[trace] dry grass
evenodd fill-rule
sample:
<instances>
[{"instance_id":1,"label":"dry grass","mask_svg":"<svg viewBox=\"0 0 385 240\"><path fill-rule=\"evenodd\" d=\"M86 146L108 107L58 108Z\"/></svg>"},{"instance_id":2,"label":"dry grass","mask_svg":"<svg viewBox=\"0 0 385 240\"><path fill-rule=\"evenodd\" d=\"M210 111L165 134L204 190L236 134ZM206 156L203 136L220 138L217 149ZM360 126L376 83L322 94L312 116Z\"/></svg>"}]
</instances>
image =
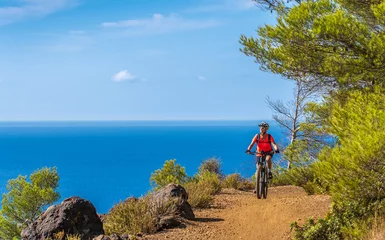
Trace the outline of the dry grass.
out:
<instances>
[{"instance_id":1,"label":"dry grass","mask_svg":"<svg viewBox=\"0 0 385 240\"><path fill-rule=\"evenodd\" d=\"M212 186L207 182L200 182L192 181L186 184L185 183L186 192L187 190L189 196L188 201L190 205L194 208L207 208L211 206L213 202L214 199L212 195L213 189L212 191Z\"/></svg>"},{"instance_id":2,"label":"dry grass","mask_svg":"<svg viewBox=\"0 0 385 240\"><path fill-rule=\"evenodd\" d=\"M373 219L373 224L371 229L367 235L366 236L366 240L381 240L385 239L385 218L379 218L375 217L374 221Z\"/></svg>"},{"instance_id":3,"label":"dry grass","mask_svg":"<svg viewBox=\"0 0 385 240\"><path fill-rule=\"evenodd\" d=\"M152 233L156 232L159 219L163 216L169 216L174 214L177 206L179 203L180 199L176 198L165 201L154 201L151 195L149 195L139 199L129 199L114 206L110 213L106 217L104 224L104 229L107 235L114 233L118 234L122 234L126 233L134 235L137 233Z\"/></svg>"},{"instance_id":4,"label":"dry grass","mask_svg":"<svg viewBox=\"0 0 385 240\"><path fill-rule=\"evenodd\" d=\"M80 235L76 235L78 234L74 235L68 235L66 236L66 240L81 240Z\"/></svg>"}]
</instances>

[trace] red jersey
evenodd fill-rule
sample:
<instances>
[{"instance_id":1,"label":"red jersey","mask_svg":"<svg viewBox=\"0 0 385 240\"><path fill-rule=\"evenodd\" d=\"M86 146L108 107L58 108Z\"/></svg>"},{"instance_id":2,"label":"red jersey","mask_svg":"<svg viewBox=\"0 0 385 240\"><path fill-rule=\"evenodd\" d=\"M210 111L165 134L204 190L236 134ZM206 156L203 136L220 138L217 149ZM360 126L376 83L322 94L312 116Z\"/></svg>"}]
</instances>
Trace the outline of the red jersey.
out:
<instances>
[{"instance_id":1,"label":"red jersey","mask_svg":"<svg viewBox=\"0 0 385 240\"><path fill-rule=\"evenodd\" d=\"M271 142L275 142L273 136L270 135L270 142L269 139L269 134L265 133L263 137L260 134L254 135L256 136L253 138L253 142L256 143L257 143L257 152L262 152L260 151L268 152L273 151L273 149L271 145ZM258 135L259 135L259 141L258 139Z\"/></svg>"}]
</instances>

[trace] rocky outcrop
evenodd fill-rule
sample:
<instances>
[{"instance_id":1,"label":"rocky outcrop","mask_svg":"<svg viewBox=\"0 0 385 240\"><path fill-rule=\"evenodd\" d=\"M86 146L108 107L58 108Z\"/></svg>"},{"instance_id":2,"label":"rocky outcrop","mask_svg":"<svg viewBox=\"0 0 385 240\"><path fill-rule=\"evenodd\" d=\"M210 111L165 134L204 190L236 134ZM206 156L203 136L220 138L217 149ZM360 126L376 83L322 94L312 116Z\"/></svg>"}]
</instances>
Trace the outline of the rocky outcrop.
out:
<instances>
[{"instance_id":1,"label":"rocky outcrop","mask_svg":"<svg viewBox=\"0 0 385 240\"><path fill-rule=\"evenodd\" d=\"M188 195L185 189L181 186L177 184L170 184L165 187L161 189L154 193L151 197L151 201L154 208L164 208L169 204L173 205L167 209L172 209L172 211L163 212L161 210L156 212L162 212L157 218L156 222L156 226L158 230L177 227L184 226L183 219L187 219L191 220L195 219L195 216L190 205L187 201L188 199Z\"/></svg>"},{"instance_id":2,"label":"rocky outcrop","mask_svg":"<svg viewBox=\"0 0 385 240\"><path fill-rule=\"evenodd\" d=\"M173 199L177 199L178 201L174 214L181 217L186 219L193 220L195 219L195 216L192 210L191 206L188 202L188 195L185 189L181 186L177 184L168 184L168 185L154 193L152 197L153 197L153 201L156 203L169 201Z\"/></svg>"},{"instance_id":3,"label":"rocky outcrop","mask_svg":"<svg viewBox=\"0 0 385 240\"><path fill-rule=\"evenodd\" d=\"M61 240L65 239L64 233L65 234L79 235L81 239L88 240L99 235L104 234L102 223L92 203L84 199L77 197L66 198L62 203L50 207L36 220L23 230L21 235L23 240L38 240L50 238L53 239L57 239L60 235ZM63 234L56 234L62 232Z\"/></svg>"}]
</instances>

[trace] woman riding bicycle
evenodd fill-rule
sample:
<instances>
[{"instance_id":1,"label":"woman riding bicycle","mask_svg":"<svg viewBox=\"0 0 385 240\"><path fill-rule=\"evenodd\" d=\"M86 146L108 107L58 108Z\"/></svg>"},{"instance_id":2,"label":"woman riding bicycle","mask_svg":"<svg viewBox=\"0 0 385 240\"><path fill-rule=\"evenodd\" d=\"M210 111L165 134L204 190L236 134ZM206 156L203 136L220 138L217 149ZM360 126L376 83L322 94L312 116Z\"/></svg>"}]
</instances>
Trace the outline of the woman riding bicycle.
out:
<instances>
[{"instance_id":1,"label":"woman riding bicycle","mask_svg":"<svg viewBox=\"0 0 385 240\"><path fill-rule=\"evenodd\" d=\"M273 137L269 134L267 134L267 130L269 129L269 124L265 122L261 122L259 125L260 129L260 133L255 135L246 151L246 153L250 154L251 152L250 151L254 145L255 144L256 144L257 154L257 163L259 162L261 155L262 150L263 152L267 153L266 160L268 164L268 167L269 171L268 175L270 179L273 177L271 172L272 166L272 160L271 160L274 153L272 146L274 147L275 151L275 153L279 153L279 151L278 147L275 142Z\"/></svg>"}]
</instances>

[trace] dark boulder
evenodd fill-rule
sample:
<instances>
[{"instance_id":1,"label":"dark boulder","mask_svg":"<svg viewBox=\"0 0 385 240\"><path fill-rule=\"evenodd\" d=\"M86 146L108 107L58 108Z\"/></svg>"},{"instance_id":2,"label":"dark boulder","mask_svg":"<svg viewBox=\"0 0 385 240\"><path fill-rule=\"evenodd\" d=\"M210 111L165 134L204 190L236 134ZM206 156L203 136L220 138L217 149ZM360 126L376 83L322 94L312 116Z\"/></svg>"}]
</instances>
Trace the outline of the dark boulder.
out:
<instances>
[{"instance_id":1,"label":"dark boulder","mask_svg":"<svg viewBox=\"0 0 385 240\"><path fill-rule=\"evenodd\" d=\"M181 186L177 184L168 184L168 185L161 189L155 192L152 197L155 204L157 203L166 202L175 199L179 200L175 210L174 215L179 216L186 219L193 220L195 219L195 216L192 210L191 205L187 202L188 198L188 195L185 189Z\"/></svg>"},{"instance_id":2,"label":"dark boulder","mask_svg":"<svg viewBox=\"0 0 385 240\"><path fill-rule=\"evenodd\" d=\"M89 240L104 233L103 226L101 221L92 203L84 199L77 197L71 197L66 199L61 203L50 207L43 213L32 223L22 231L21 235L23 240L41 240L49 238L53 239L57 239L58 235L62 236L60 240L65 240L64 234L79 235L82 240ZM62 232L63 234L56 234Z\"/></svg>"}]
</instances>

